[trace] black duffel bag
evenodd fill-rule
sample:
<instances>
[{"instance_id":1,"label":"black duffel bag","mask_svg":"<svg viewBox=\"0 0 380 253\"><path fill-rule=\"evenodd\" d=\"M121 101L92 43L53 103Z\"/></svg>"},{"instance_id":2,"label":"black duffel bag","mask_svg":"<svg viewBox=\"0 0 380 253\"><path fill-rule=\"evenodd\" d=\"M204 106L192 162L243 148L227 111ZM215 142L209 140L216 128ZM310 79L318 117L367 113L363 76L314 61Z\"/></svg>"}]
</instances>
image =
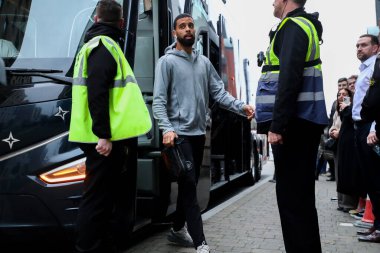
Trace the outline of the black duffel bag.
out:
<instances>
[{"instance_id":1,"label":"black duffel bag","mask_svg":"<svg viewBox=\"0 0 380 253\"><path fill-rule=\"evenodd\" d=\"M187 161L185 158L183 151L181 147L181 143L185 140L181 138L177 138L175 141L175 145L171 147L165 147L161 152L161 157L162 157L166 167L171 181L178 181L178 176L179 178L180 174L184 172L192 169L191 162Z\"/></svg>"}]
</instances>

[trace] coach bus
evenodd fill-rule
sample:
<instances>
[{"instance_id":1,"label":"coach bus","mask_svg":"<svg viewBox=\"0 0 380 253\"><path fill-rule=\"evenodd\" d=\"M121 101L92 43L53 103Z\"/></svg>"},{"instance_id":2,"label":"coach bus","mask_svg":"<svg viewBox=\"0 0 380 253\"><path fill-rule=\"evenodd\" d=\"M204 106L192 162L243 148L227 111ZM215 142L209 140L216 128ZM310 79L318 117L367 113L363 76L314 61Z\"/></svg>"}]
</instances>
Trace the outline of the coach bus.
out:
<instances>
[{"instance_id":1,"label":"coach bus","mask_svg":"<svg viewBox=\"0 0 380 253\"><path fill-rule=\"evenodd\" d=\"M84 35L92 24L97 0L1 0L0 5L0 55L5 67L0 65L0 115L0 242L45 240L49 237L72 239L85 173L85 158L76 144L68 141L68 129L70 122L71 98L71 86L75 56L83 44ZM124 31L125 42L122 47L129 62L133 69L147 105L151 112L155 65L167 46L175 41L171 33L174 17L183 12L192 13L197 28L196 49L209 58L222 77L226 90L249 103L249 87L244 69L249 62L240 58L238 40L230 35L225 18L221 12L214 21L209 18L210 4L203 0L117 0L122 5L126 27ZM244 183L252 184L260 178L261 173L263 144L265 140L251 131L250 123L246 118L224 111L211 101L205 151L198 188L200 207L204 210L208 205L210 192L240 177ZM152 117L153 127L150 133L138 138L135 149L130 152L127 171L129 180L128 191L131 195L129 215L131 232L148 223L157 222L174 212L178 185L169 178L161 158L162 138L156 123Z\"/></svg>"}]
</instances>

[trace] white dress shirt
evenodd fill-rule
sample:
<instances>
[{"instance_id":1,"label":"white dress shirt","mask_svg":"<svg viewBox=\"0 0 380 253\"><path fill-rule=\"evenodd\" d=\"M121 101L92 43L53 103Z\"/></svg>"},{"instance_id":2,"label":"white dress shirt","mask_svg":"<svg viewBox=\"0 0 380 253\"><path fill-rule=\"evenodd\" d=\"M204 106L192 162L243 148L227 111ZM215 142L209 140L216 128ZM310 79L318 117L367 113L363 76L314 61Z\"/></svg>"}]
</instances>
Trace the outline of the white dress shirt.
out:
<instances>
[{"instance_id":1,"label":"white dress shirt","mask_svg":"<svg viewBox=\"0 0 380 253\"><path fill-rule=\"evenodd\" d=\"M361 117L360 113L362 108L362 103L368 89L369 88L370 80L372 77L374 69L374 67L377 55L373 55L361 64L359 68L360 72L360 73L356 82L355 87L355 91L353 100L352 119L355 121L360 121Z\"/></svg>"}]
</instances>

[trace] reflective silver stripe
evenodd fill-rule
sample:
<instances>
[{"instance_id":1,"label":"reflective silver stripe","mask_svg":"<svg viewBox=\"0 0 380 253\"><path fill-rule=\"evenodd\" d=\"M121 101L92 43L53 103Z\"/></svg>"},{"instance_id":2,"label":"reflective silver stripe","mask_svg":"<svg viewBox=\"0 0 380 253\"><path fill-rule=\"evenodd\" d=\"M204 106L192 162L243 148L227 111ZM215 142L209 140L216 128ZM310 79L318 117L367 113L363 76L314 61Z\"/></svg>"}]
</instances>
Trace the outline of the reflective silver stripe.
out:
<instances>
[{"instance_id":1,"label":"reflective silver stripe","mask_svg":"<svg viewBox=\"0 0 380 253\"><path fill-rule=\"evenodd\" d=\"M324 99L324 93L322 92L301 92L298 96L297 102L313 101L323 101ZM275 103L275 95L266 95L262 96L257 96L256 99L256 103L259 104L271 104Z\"/></svg>"},{"instance_id":2,"label":"reflective silver stripe","mask_svg":"<svg viewBox=\"0 0 380 253\"><path fill-rule=\"evenodd\" d=\"M295 17L295 19L296 19L308 26L311 32L312 48L311 54L310 55L310 59L308 60L313 60L315 59L316 51L316 46L314 38L314 32L313 28L309 22L302 18Z\"/></svg>"},{"instance_id":3,"label":"reflective silver stripe","mask_svg":"<svg viewBox=\"0 0 380 253\"><path fill-rule=\"evenodd\" d=\"M100 37L94 37L94 38L90 40L87 44L88 47L92 46L94 44L98 44L98 43L100 39Z\"/></svg>"},{"instance_id":4,"label":"reflective silver stripe","mask_svg":"<svg viewBox=\"0 0 380 253\"><path fill-rule=\"evenodd\" d=\"M133 76L129 75L125 80L115 80L113 88L114 87L124 87L129 83L133 83L137 84L137 82L135 78Z\"/></svg>"},{"instance_id":5,"label":"reflective silver stripe","mask_svg":"<svg viewBox=\"0 0 380 253\"><path fill-rule=\"evenodd\" d=\"M267 72L265 73L263 73L260 78L259 81L267 82L271 81L270 82L278 81L279 77L279 73ZM304 68L303 76L312 77L321 77L322 75L322 71L314 67Z\"/></svg>"},{"instance_id":6,"label":"reflective silver stripe","mask_svg":"<svg viewBox=\"0 0 380 253\"><path fill-rule=\"evenodd\" d=\"M274 104L275 102L275 95L265 95L263 96L256 96L256 103L259 104Z\"/></svg>"},{"instance_id":7,"label":"reflective silver stripe","mask_svg":"<svg viewBox=\"0 0 380 253\"><path fill-rule=\"evenodd\" d=\"M106 37L103 37L106 41L114 47L118 46L117 45L115 41L111 40Z\"/></svg>"},{"instance_id":8,"label":"reflective silver stripe","mask_svg":"<svg viewBox=\"0 0 380 253\"><path fill-rule=\"evenodd\" d=\"M125 75L123 65L123 61L119 54L118 53L118 57L119 65L121 69L122 73L122 76L124 79ZM110 45L116 49L116 51L118 51L117 49L119 46L116 42L105 37L104 38ZM116 84L115 87L118 87Z\"/></svg>"},{"instance_id":9,"label":"reflective silver stripe","mask_svg":"<svg viewBox=\"0 0 380 253\"><path fill-rule=\"evenodd\" d=\"M105 37L104 39L116 49L116 51L118 51L117 49L119 46L116 42L109 39ZM118 58L120 66L124 66L122 64L122 59L118 54Z\"/></svg>"},{"instance_id":10,"label":"reflective silver stripe","mask_svg":"<svg viewBox=\"0 0 380 253\"><path fill-rule=\"evenodd\" d=\"M321 77L322 75L322 71L314 67L311 67L304 69L303 76L312 77Z\"/></svg>"},{"instance_id":11,"label":"reflective silver stripe","mask_svg":"<svg viewBox=\"0 0 380 253\"><path fill-rule=\"evenodd\" d=\"M134 76L130 75L128 75L125 81L125 84L129 83L129 82L137 84L137 81Z\"/></svg>"},{"instance_id":12,"label":"reflective silver stripe","mask_svg":"<svg viewBox=\"0 0 380 253\"><path fill-rule=\"evenodd\" d=\"M124 87L128 84L126 83L133 83L137 84L137 82L134 76L130 75L124 80L115 80L113 86L113 88L118 87ZM87 86L87 78L77 77L79 78L74 78L73 85L78 85Z\"/></svg>"},{"instance_id":13,"label":"reflective silver stripe","mask_svg":"<svg viewBox=\"0 0 380 253\"><path fill-rule=\"evenodd\" d=\"M84 60L84 56L85 55L81 54L81 58L79 68L78 78L83 78L83 72ZM87 43L87 47L89 47L93 45L98 43L100 38L98 37L96 37L94 38ZM84 82L81 82L77 84L83 85L85 84L80 84ZM75 77L74 80L76 79Z\"/></svg>"},{"instance_id":14,"label":"reflective silver stripe","mask_svg":"<svg viewBox=\"0 0 380 253\"><path fill-rule=\"evenodd\" d=\"M73 80L73 85L77 85L86 86L86 82L87 78L79 77L75 78Z\"/></svg>"},{"instance_id":15,"label":"reflective silver stripe","mask_svg":"<svg viewBox=\"0 0 380 253\"><path fill-rule=\"evenodd\" d=\"M268 65L272 65L270 57L270 52L272 47L273 39L272 42L269 46L266 53L266 57L268 61Z\"/></svg>"},{"instance_id":16,"label":"reflective silver stripe","mask_svg":"<svg viewBox=\"0 0 380 253\"><path fill-rule=\"evenodd\" d=\"M114 83L113 87L125 87L125 83L124 80L115 80Z\"/></svg>"},{"instance_id":17,"label":"reflective silver stripe","mask_svg":"<svg viewBox=\"0 0 380 253\"><path fill-rule=\"evenodd\" d=\"M83 77L83 70L84 60L84 56L82 55L81 57L79 69L78 77L81 78Z\"/></svg>"},{"instance_id":18,"label":"reflective silver stripe","mask_svg":"<svg viewBox=\"0 0 380 253\"><path fill-rule=\"evenodd\" d=\"M279 78L279 73L266 72L265 74L262 74L259 80L259 81L266 82L277 82Z\"/></svg>"},{"instance_id":19,"label":"reflective silver stripe","mask_svg":"<svg viewBox=\"0 0 380 253\"><path fill-rule=\"evenodd\" d=\"M297 102L312 101L320 101L324 100L324 94L321 90L321 92L301 92L298 96Z\"/></svg>"}]
</instances>

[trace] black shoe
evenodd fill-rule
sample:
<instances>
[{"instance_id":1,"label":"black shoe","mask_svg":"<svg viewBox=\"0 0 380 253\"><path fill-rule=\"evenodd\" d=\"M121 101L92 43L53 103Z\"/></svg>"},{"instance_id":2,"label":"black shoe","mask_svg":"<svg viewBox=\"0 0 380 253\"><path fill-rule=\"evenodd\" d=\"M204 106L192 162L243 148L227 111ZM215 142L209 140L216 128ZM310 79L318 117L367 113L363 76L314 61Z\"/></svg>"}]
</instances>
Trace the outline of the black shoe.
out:
<instances>
[{"instance_id":1,"label":"black shoe","mask_svg":"<svg viewBox=\"0 0 380 253\"><path fill-rule=\"evenodd\" d=\"M350 209L342 207L338 207L337 210L340 211L345 212L343 213L348 213Z\"/></svg>"},{"instance_id":2,"label":"black shoe","mask_svg":"<svg viewBox=\"0 0 380 253\"><path fill-rule=\"evenodd\" d=\"M376 231L375 227L371 227L370 229L359 230L357 231L357 235L366 236L370 235L371 234Z\"/></svg>"},{"instance_id":3,"label":"black shoe","mask_svg":"<svg viewBox=\"0 0 380 253\"><path fill-rule=\"evenodd\" d=\"M376 231L371 234L366 236L362 236L357 239L362 242L367 242L380 243L380 232L379 232Z\"/></svg>"}]
</instances>

